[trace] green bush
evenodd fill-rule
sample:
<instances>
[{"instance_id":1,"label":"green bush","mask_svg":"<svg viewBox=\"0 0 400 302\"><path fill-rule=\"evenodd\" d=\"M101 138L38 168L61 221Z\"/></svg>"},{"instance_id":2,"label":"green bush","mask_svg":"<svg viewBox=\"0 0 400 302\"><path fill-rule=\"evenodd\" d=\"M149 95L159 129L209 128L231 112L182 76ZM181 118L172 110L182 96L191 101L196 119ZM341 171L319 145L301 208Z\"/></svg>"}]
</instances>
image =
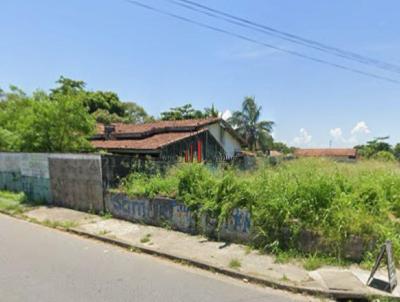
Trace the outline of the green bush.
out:
<instances>
[{"instance_id":1,"label":"green bush","mask_svg":"<svg viewBox=\"0 0 400 302\"><path fill-rule=\"evenodd\" d=\"M300 252L299 245L299 237L302 231L306 230L322 238L325 248L318 252L322 255L341 259L344 243L351 237L358 236L366 243L371 243L372 252L381 243L388 239L393 241L396 256L400 260L400 168L396 163L381 161L360 161L354 164L342 163L320 159L303 159L283 163L276 166L262 165L255 171L245 172L229 168L211 170L202 164L181 164L172 168L164 175L146 176L142 174L131 174L123 183L122 190L131 195L148 197L152 198L158 195L172 197L182 201L195 213L205 213L217 218L220 227L234 208L246 207L251 212L255 246L274 252L288 250ZM371 257L371 253L366 253L364 259Z\"/></svg>"}]
</instances>

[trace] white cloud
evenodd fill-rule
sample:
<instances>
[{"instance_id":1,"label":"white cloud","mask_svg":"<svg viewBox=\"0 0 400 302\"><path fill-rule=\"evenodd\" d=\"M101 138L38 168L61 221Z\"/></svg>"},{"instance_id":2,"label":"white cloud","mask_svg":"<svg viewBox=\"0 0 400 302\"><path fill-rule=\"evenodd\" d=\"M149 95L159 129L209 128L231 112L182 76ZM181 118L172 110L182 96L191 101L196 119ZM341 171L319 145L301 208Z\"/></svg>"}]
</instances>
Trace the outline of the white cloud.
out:
<instances>
[{"instance_id":1,"label":"white cloud","mask_svg":"<svg viewBox=\"0 0 400 302\"><path fill-rule=\"evenodd\" d=\"M227 120L232 116L232 112L230 110L226 110L222 113L220 113L220 117L221 116L223 120Z\"/></svg>"},{"instance_id":2,"label":"white cloud","mask_svg":"<svg viewBox=\"0 0 400 302\"><path fill-rule=\"evenodd\" d=\"M330 135L337 144L344 146L353 146L359 144L360 141L364 141L367 135L371 133L371 132L368 126L364 121L360 121L353 127L348 136L343 134L343 132L341 128L334 128L330 130Z\"/></svg>"},{"instance_id":3,"label":"white cloud","mask_svg":"<svg viewBox=\"0 0 400 302\"><path fill-rule=\"evenodd\" d=\"M330 135L336 140L340 140L341 142L344 138L343 137L343 133L341 128L335 128L330 130Z\"/></svg>"},{"instance_id":4,"label":"white cloud","mask_svg":"<svg viewBox=\"0 0 400 302\"><path fill-rule=\"evenodd\" d=\"M299 136L295 137L293 141L295 145L306 145L310 143L312 139L312 137L305 128L301 128L299 132Z\"/></svg>"},{"instance_id":5,"label":"white cloud","mask_svg":"<svg viewBox=\"0 0 400 302\"><path fill-rule=\"evenodd\" d=\"M371 133L370 129L364 121L359 121L351 131L352 136L353 135L360 134L367 134Z\"/></svg>"}]
</instances>

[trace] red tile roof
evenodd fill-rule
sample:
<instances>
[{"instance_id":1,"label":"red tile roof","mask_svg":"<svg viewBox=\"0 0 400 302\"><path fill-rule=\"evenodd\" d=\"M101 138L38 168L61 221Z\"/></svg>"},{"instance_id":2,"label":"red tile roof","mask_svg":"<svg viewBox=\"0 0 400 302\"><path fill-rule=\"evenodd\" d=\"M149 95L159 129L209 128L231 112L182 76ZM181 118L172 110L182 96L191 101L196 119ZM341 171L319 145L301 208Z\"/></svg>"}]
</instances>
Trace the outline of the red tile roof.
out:
<instances>
[{"instance_id":1,"label":"red tile roof","mask_svg":"<svg viewBox=\"0 0 400 302\"><path fill-rule=\"evenodd\" d=\"M196 135L206 130L202 130L195 132L173 132L156 134L149 137L143 139L117 140L94 140L90 142L95 148L102 149L109 149L115 150L119 149L130 150L156 150L175 142Z\"/></svg>"},{"instance_id":2,"label":"red tile roof","mask_svg":"<svg viewBox=\"0 0 400 302\"><path fill-rule=\"evenodd\" d=\"M134 124L114 123L110 125L115 127L115 129L113 132L116 136L125 134L130 135L139 135L143 134L144 136L153 134L154 133L166 132L171 131L171 132L186 131L192 131L216 122L221 121L221 118L215 117L210 118L200 119L183 120L175 121L159 121L151 123L139 124ZM105 127L103 124L97 124L96 131L96 135L104 135L104 131Z\"/></svg>"},{"instance_id":3,"label":"red tile roof","mask_svg":"<svg viewBox=\"0 0 400 302\"><path fill-rule=\"evenodd\" d=\"M348 148L328 148L324 149L297 149L293 152L295 156L304 157L356 157L357 155L357 151L356 149Z\"/></svg>"}]
</instances>

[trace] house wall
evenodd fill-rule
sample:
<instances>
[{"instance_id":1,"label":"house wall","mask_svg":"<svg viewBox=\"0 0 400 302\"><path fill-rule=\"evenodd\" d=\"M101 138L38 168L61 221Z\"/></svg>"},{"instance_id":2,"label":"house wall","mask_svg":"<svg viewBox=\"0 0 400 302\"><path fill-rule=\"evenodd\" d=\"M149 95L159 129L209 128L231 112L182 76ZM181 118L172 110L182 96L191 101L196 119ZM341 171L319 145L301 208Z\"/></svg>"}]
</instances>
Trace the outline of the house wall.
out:
<instances>
[{"instance_id":1,"label":"house wall","mask_svg":"<svg viewBox=\"0 0 400 302\"><path fill-rule=\"evenodd\" d=\"M215 123L210 125L206 127L213 136L223 147L225 151L228 158L230 158L234 156L236 152L241 150L241 148L240 144L236 138L235 138L218 123Z\"/></svg>"}]
</instances>

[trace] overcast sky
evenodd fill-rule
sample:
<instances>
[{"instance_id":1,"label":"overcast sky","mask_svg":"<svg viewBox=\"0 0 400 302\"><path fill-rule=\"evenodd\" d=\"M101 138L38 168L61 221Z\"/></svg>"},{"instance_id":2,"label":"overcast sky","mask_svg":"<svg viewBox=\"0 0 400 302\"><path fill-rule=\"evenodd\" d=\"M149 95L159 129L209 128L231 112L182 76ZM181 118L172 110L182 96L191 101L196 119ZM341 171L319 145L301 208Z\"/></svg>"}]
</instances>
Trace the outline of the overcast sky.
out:
<instances>
[{"instance_id":1,"label":"overcast sky","mask_svg":"<svg viewBox=\"0 0 400 302\"><path fill-rule=\"evenodd\" d=\"M153 115L158 115L161 111L190 102L197 108L209 107L213 102L219 110L226 112L238 110L245 95L254 96L263 109L262 118L276 121L274 137L291 145L317 147L338 146L352 146L377 136L391 135L391 142L400 142L400 85L349 72L300 58L148 11L123 1L109 0L2 0L0 6L0 87L5 88L12 83L30 92L38 88L47 89L53 86L56 79L61 75L86 81L89 89L113 90L125 101L135 101ZM243 1L221 0L195 0L201 3L298 35L384 61L400 65L400 0L352 0L319 1L311 0L259 0ZM187 11L163 0L140 0L146 3L274 45L376 74L400 80L400 75L357 64L299 46L268 36L246 30Z\"/></svg>"}]
</instances>

